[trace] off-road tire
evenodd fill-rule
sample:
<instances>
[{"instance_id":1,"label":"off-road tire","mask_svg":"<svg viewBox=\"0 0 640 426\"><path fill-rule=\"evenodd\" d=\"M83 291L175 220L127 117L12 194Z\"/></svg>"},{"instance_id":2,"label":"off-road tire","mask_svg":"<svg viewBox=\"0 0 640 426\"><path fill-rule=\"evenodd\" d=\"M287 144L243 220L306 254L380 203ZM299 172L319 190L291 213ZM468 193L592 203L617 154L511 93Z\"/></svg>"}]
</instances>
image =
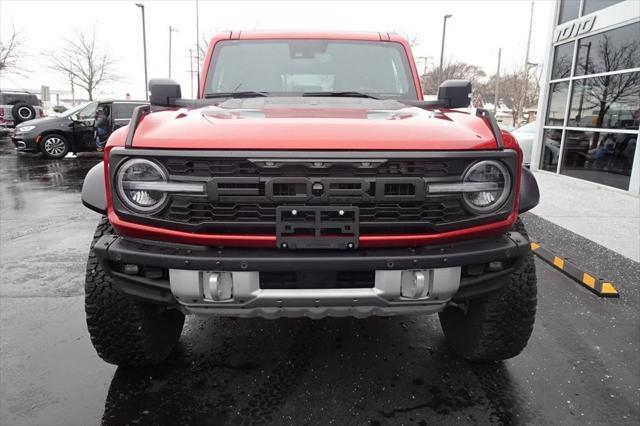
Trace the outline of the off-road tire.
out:
<instances>
[{"instance_id":1,"label":"off-road tire","mask_svg":"<svg viewBox=\"0 0 640 426\"><path fill-rule=\"evenodd\" d=\"M31 120L36 118L36 112L34 107L28 104L22 102L14 105L11 112L14 120L15 125L19 124L23 122ZM28 111L29 115L25 115L25 111Z\"/></svg>"},{"instance_id":2,"label":"off-road tire","mask_svg":"<svg viewBox=\"0 0 640 426\"><path fill-rule=\"evenodd\" d=\"M518 355L525 348L533 330L537 301L536 275L533 255L530 251L511 275L508 283L500 289L468 302L466 306L448 307L439 314L441 326L448 343L459 356L471 361L487 362L504 360ZM519 218L512 229L528 238L528 233Z\"/></svg>"},{"instance_id":3,"label":"off-road tire","mask_svg":"<svg viewBox=\"0 0 640 426\"><path fill-rule=\"evenodd\" d=\"M104 216L98 224L91 246L87 264L85 286L85 303L86 319L91 340L99 356L106 362L120 366L144 366L157 364L165 360L179 340L184 322L184 314L174 309L169 309L156 305L132 300L115 288L112 278L106 274L96 257L94 247L96 241L105 234L114 233L110 224Z\"/></svg>"}]
</instances>

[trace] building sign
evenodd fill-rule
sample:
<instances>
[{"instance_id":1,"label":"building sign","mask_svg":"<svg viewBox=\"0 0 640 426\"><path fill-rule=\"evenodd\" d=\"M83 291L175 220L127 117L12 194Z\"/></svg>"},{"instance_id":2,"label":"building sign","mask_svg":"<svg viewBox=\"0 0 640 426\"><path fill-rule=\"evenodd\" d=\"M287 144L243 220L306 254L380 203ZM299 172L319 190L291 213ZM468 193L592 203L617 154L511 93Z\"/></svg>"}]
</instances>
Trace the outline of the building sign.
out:
<instances>
[{"instance_id":1,"label":"building sign","mask_svg":"<svg viewBox=\"0 0 640 426\"><path fill-rule=\"evenodd\" d=\"M555 42L563 41L573 37L583 35L591 31L594 27L596 19L596 15L592 15L584 18L567 24L559 27L556 31L555 37L554 38Z\"/></svg>"},{"instance_id":2,"label":"building sign","mask_svg":"<svg viewBox=\"0 0 640 426\"><path fill-rule=\"evenodd\" d=\"M41 88L41 100L44 102L50 102L50 87L45 85L42 85Z\"/></svg>"}]
</instances>

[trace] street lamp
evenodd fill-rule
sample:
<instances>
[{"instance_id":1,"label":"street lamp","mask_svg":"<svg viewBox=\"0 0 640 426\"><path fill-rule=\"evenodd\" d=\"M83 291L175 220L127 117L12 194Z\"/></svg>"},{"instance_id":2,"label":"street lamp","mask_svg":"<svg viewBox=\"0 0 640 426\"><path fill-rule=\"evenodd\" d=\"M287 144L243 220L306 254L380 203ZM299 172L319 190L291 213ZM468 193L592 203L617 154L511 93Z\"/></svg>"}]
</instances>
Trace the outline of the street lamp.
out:
<instances>
[{"instance_id":1,"label":"street lamp","mask_svg":"<svg viewBox=\"0 0 640 426\"><path fill-rule=\"evenodd\" d=\"M168 65L169 69L168 76L171 77L171 59L172 43L172 34L173 32L177 32L179 31L175 27L169 26L169 56Z\"/></svg>"},{"instance_id":2,"label":"street lamp","mask_svg":"<svg viewBox=\"0 0 640 426\"><path fill-rule=\"evenodd\" d=\"M445 41L446 29L447 19L452 17L453 15L449 14L445 14L444 16L443 23L442 45L441 46L440 65L439 69L440 73L439 83L442 83L443 65L444 49Z\"/></svg>"},{"instance_id":3,"label":"street lamp","mask_svg":"<svg viewBox=\"0 0 640 426\"><path fill-rule=\"evenodd\" d=\"M420 77L420 81L422 86L423 94L427 93L426 92L426 80L427 68L429 59L432 59L428 56L420 56L415 58L418 60L422 60L423 62L423 72L421 76Z\"/></svg>"},{"instance_id":4,"label":"street lamp","mask_svg":"<svg viewBox=\"0 0 640 426\"><path fill-rule=\"evenodd\" d=\"M142 22L143 40L144 62L145 86L144 91L145 95L145 99L149 100L148 99L148 85L147 62L147 58L146 39L145 16L145 6L141 3L134 3L137 7L141 8L142 14Z\"/></svg>"},{"instance_id":5,"label":"street lamp","mask_svg":"<svg viewBox=\"0 0 640 426\"><path fill-rule=\"evenodd\" d=\"M586 54L585 59L584 70L583 75L589 75L588 67L590 58L590 54L592 43L590 40L587 44L582 43L578 43L578 57L580 54L580 50L582 47L586 47ZM580 122L582 117L582 113L585 94L586 86L583 80L582 85L580 98L577 115L575 119L576 121L576 126L580 126ZM598 127L602 127L601 123L597 123Z\"/></svg>"}]
</instances>

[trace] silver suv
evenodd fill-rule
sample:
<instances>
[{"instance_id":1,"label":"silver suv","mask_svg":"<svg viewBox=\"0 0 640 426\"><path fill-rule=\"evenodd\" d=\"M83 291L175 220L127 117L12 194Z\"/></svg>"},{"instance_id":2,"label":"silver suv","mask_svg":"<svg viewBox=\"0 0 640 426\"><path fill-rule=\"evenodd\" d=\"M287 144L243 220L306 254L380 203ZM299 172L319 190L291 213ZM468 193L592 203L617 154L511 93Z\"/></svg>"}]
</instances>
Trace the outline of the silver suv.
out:
<instances>
[{"instance_id":1,"label":"silver suv","mask_svg":"<svg viewBox=\"0 0 640 426\"><path fill-rule=\"evenodd\" d=\"M40 101L36 95L27 92L9 91L2 91L0 94L0 127L12 128L23 122L37 118L44 117L44 111Z\"/></svg>"}]
</instances>

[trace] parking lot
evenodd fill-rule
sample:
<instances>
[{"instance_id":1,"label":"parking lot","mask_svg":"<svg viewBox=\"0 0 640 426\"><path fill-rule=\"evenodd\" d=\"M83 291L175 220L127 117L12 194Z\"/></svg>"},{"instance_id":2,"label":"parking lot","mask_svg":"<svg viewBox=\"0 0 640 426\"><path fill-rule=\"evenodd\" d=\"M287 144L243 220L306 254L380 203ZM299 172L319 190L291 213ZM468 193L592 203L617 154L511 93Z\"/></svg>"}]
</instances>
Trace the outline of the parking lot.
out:
<instances>
[{"instance_id":1,"label":"parking lot","mask_svg":"<svg viewBox=\"0 0 640 426\"><path fill-rule=\"evenodd\" d=\"M37 156L16 154L8 139L0 139L0 194L1 236L0 338L3 351L0 368L0 425L35 424L59 425L104 424L434 424L466 423L481 424L637 424L640 417L639 318L638 264L530 215L525 218L532 236L616 283L620 299L600 299L537 258L539 314L529 347L518 357L496 365L475 365L457 359L446 345L436 316L412 317L307 320L217 319L188 318L179 347L165 364L151 369L117 369L97 358L86 331L83 302L83 283L86 254L99 215L82 207L79 193L85 173L101 159L94 154L49 162Z\"/></svg>"}]
</instances>

